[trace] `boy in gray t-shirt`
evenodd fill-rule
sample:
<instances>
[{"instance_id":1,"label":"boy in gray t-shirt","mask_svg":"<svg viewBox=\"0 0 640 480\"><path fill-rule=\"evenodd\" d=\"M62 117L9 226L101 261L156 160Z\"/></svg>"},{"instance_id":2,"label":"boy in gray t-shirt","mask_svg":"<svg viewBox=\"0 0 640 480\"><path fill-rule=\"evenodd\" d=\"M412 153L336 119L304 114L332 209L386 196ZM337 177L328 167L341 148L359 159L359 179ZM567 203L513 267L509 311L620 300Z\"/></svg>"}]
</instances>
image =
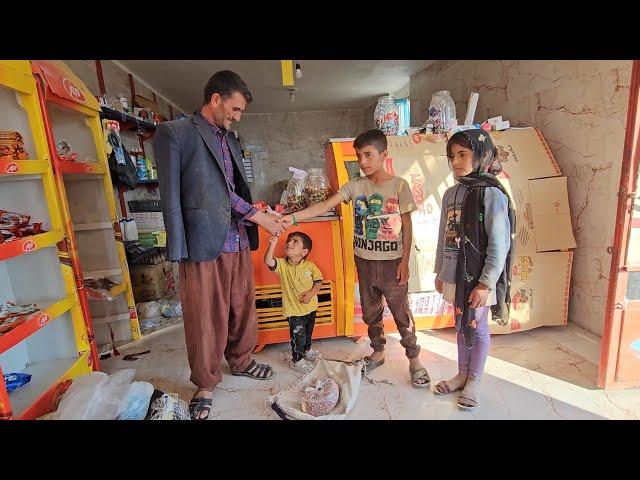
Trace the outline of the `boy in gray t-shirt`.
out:
<instances>
[{"instance_id":1,"label":"boy in gray t-shirt","mask_svg":"<svg viewBox=\"0 0 640 480\"><path fill-rule=\"evenodd\" d=\"M387 156L387 138L379 129L364 131L355 140L353 144L360 168L366 176L352 180L340 188L338 192L325 201L313 205L304 210L285 216L284 220L296 225L298 220L303 220L323 214L343 202L354 202L354 253L358 275L363 321L368 325L368 333L374 353L364 358L369 371L384 363L384 349L386 341L384 336L382 296L385 298L401 337L401 343L408 357L411 380L414 387L423 388L430 386L430 378L419 358L420 347L417 343L414 320L408 305L409 260L412 240L411 212L416 209L408 183L402 178L393 176L384 170L384 161Z\"/></svg>"}]
</instances>

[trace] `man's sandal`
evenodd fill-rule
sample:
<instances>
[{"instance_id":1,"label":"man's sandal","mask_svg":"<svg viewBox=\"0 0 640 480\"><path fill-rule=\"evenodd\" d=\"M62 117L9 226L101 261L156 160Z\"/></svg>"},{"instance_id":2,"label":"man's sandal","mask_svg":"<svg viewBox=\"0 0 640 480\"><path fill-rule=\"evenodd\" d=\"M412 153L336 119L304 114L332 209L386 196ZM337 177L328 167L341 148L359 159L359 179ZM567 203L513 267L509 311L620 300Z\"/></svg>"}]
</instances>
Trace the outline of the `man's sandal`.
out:
<instances>
[{"instance_id":1,"label":"man's sandal","mask_svg":"<svg viewBox=\"0 0 640 480\"><path fill-rule=\"evenodd\" d=\"M246 376L254 379L261 380L268 380L274 377L275 373L272 368L272 367L266 364L257 363L255 360L252 360L246 370L242 372L232 372L232 375L237 376Z\"/></svg>"},{"instance_id":2,"label":"man's sandal","mask_svg":"<svg viewBox=\"0 0 640 480\"><path fill-rule=\"evenodd\" d=\"M192 420L206 420L209 416L212 404L212 398L198 397L194 397L191 401L189 406L189 410ZM203 418L201 415L202 412L206 412L206 414Z\"/></svg>"},{"instance_id":3,"label":"man's sandal","mask_svg":"<svg viewBox=\"0 0 640 480\"><path fill-rule=\"evenodd\" d=\"M410 370L410 373L413 386L417 388L427 388L430 384L430 378L426 369L423 367L413 371ZM418 380L426 378L427 381L423 383L417 383Z\"/></svg>"}]
</instances>

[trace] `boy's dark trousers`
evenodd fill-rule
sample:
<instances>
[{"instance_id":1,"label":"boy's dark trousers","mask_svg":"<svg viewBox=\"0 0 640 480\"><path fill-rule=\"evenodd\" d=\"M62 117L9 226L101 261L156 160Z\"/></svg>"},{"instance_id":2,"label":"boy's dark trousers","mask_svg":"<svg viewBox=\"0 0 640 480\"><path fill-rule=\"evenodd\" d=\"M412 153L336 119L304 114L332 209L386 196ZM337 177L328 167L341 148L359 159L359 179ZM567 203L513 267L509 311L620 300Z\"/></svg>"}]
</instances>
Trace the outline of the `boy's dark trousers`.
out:
<instances>
[{"instance_id":1,"label":"boy's dark trousers","mask_svg":"<svg viewBox=\"0 0 640 480\"><path fill-rule=\"evenodd\" d=\"M408 283L400 286L397 277L397 269L401 259L387 260L365 260L355 255L355 263L357 268L363 320L368 325L368 335L371 341L371 346L375 352L383 352L386 341L384 335L382 297L384 297L391 312L401 337L400 344L405 348L406 356L410 359L417 357L420 351L415 332L415 323L411 312L408 306Z\"/></svg>"},{"instance_id":2,"label":"boy's dark trousers","mask_svg":"<svg viewBox=\"0 0 640 480\"><path fill-rule=\"evenodd\" d=\"M292 316L287 319L289 323L293 362L296 362L302 359L307 351L311 348L311 340L317 311L314 311L304 316Z\"/></svg>"}]
</instances>

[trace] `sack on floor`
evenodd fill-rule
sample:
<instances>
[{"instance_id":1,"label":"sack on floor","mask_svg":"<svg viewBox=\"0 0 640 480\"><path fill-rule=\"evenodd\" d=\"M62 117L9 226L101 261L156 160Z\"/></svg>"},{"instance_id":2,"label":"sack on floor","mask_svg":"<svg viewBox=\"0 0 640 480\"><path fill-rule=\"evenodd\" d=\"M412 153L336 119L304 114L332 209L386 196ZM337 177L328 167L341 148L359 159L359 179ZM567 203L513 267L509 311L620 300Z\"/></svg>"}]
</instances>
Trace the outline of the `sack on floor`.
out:
<instances>
[{"instance_id":1,"label":"sack on floor","mask_svg":"<svg viewBox=\"0 0 640 480\"><path fill-rule=\"evenodd\" d=\"M320 359L312 371L290 387L274 395L270 396L268 400L271 404L273 410L283 419L316 420L344 420L355 405L361 381L361 375L365 362L359 361L349 364L344 362ZM327 400L336 393L331 390L331 382L326 381L327 378L337 382L339 393L337 405L326 415L316 416L309 414L317 411L313 407L314 390L319 391L326 387ZM303 403L304 401L307 412L303 411Z\"/></svg>"}]
</instances>

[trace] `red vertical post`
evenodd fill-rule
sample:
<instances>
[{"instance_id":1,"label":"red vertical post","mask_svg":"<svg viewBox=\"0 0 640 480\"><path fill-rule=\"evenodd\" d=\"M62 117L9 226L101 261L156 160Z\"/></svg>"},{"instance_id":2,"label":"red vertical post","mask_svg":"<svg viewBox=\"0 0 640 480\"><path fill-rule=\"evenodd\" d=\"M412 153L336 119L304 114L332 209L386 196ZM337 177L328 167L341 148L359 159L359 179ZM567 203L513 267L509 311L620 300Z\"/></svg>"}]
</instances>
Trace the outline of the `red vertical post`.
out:
<instances>
[{"instance_id":1,"label":"red vertical post","mask_svg":"<svg viewBox=\"0 0 640 480\"><path fill-rule=\"evenodd\" d=\"M106 90L103 73L102 69L101 62L100 60L95 60L97 77L99 86L99 90L101 95L105 95L106 91Z\"/></svg>"},{"instance_id":2,"label":"red vertical post","mask_svg":"<svg viewBox=\"0 0 640 480\"><path fill-rule=\"evenodd\" d=\"M131 100L131 107L132 111L135 105L135 95L136 97L134 82L133 77L131 73L129 73L128 76L132 102Z\"/></svg>"}]
</instances>

